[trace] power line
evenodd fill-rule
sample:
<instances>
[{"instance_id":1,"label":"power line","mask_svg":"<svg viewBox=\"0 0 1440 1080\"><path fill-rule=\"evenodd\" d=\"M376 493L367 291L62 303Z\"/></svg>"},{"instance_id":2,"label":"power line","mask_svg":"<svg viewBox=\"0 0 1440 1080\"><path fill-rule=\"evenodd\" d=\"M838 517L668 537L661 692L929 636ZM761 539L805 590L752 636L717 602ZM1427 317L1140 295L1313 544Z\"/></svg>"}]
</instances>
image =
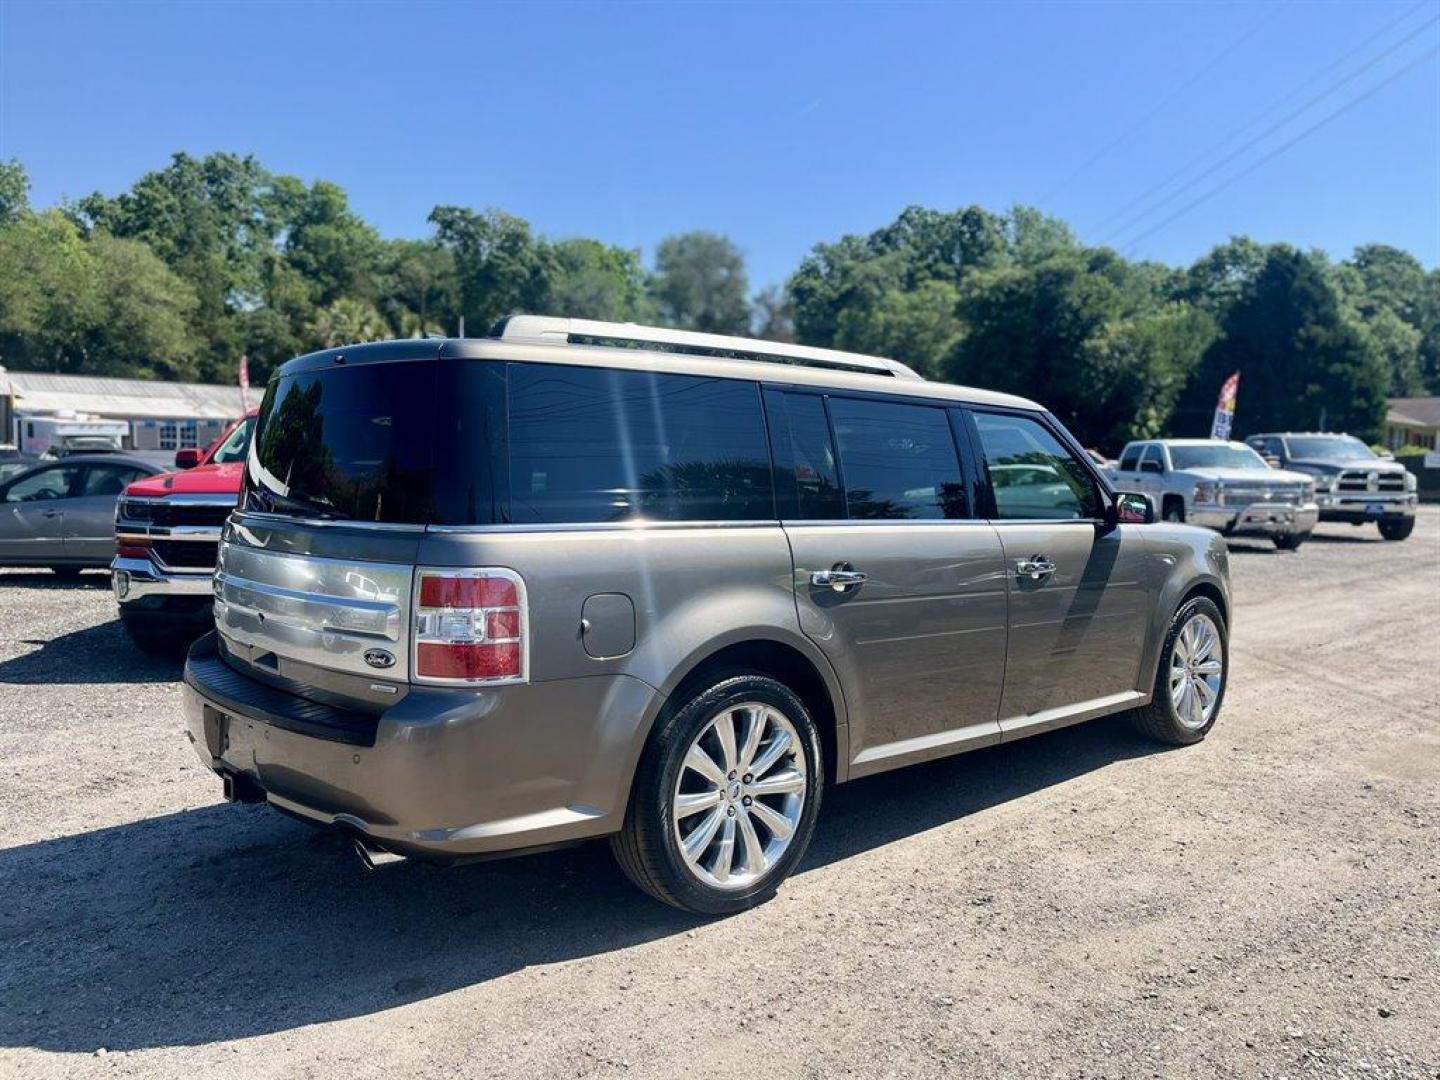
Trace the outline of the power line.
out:
<instances>
[{"instance_id":1,"label":"power line","mask_svg":"<svg viewBox=\"0 0 1440 1080\"><path fill-rule=\"evenodd\" d=\"M1163 190L1239 136L1294 99L1301 92L1367 49L1371 44L1407 20L1417 11L1428 6L1426 0L1421 0L1396 18L1365 38L1351 49L1304 80L1255 116L1188 161L1183 166L1160 183L1143 191L1097 224L1093 228L1098 232Z\"/></svg>"},{"instance_id":2,"label":"power line","mask_svg":"<svg viewBox=\"0 0 1440 1080\"><path fill-rule=\"evenodd\" d=\"M1069 187L1071 183L1100 160L1131 137L1153 119L1181 94L1203 78L1236 49L1258 34L1282 9L1280 5L1276 5L1245 33L1223 48L1210 59L1189 79L1175 88L1150 110L1084 161L1065 178L1044 194L1037 202L1042 206L1060 192Z\"/></svg>"},{"instance_id":3,"label":"power line","mask_svg":"<svg viewBox=\"0 0 1440 1080\"><path fill-rule=\"evenodd\" d=\"M1418 26L1399 40L1367 60L1358 68L1334 82L1201 171L1174 191L1135 214L1105 235L1100 242L1108 243L1140 224L1143 220L1181 196L1294 120L1342 87L1365 74L1421 34L1434 27L1440 19L1430 19Z\"/></svg>"},{"instance_id":4,"label":"power line","mask_svg":"<svg viewBox=\"0 0 1440 1080\"><path fill-rule=\"evenodd\" d=\"M1391 74L1368 90L1344 104L1265 155L1240 172L1223 181L1131 240L1126 250L1132 251L1139 242L1187 213L1290 149L1305 138L1362 103L1404 75L1440 54L1440 47L1435 47L1420 55Z\"/></svg>"}]
</instances>

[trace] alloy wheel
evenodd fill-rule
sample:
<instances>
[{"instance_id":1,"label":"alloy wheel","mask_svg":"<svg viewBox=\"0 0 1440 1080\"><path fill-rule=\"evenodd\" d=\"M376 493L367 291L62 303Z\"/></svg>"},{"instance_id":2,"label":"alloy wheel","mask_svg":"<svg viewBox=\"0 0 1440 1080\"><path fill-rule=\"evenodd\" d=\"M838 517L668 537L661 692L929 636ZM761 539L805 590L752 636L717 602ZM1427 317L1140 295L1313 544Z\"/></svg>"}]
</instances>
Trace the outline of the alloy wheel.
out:
<instances>
[{"instance_id":1,"label":"alloy wheel","mask_svg":"<svg viewBox=\"0 0 1440 1080\"><path fill-rule=\"evenodd\" d=\"M1197 612L1184 624L1174 642L1170 668L1170 696L1176 716L1185 727L1194 730L1203 729L1213 718L1219 699L1224 677L1224 647L1218 627L1209 615Z\"/></svg>"},{"instance_id":2,"label":"alloy wheel","mask_svg":"<svg viewBox=\"0 0 1440 1080\"><path fill-rule=\"evenodd\" d=\"M776 707L759 702L747 702L723 708L692 741L681 766L672 799L672 824L679 851L688 870L705 885L724 890L739 890L753 885L781 859L790 846L803 813L808 782L805 753L794 724Z\"/></svg>"}]
</instances>

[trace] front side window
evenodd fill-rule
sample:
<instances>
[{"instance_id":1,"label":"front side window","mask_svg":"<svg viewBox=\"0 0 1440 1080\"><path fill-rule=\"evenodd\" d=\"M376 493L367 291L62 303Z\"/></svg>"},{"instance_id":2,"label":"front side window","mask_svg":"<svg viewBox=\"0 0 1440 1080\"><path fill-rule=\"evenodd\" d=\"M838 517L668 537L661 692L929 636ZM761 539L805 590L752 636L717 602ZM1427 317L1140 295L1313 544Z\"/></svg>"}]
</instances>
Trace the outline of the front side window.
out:
<instances>
[{"instance_id":1,"label":"front side window","mask_svg":"<svg viewBox=\"0 0 1440 1080\"><path fill-rule=\"evenodd\" d=\"M823 397L813 394L787 393L770 399L780 402L779 415L771 417L778 431L775 441L777 464L782 484L793 484L794 505L786 510L800 520L831 520L845 518L844 500L839 484L837 463Z\"/></svg>"},{"instance_id":2,"label":"front side window","mask_svg":"<svg viewBox=\"0 0 1440 1080\"><path fill-rule=\"evenodd\" d=\"M1131 445L1125 448L1120 459L1118 467L1119 471L1135 471L1138 467L1142 446Z\"/></svg>"},{"instance_id":3,"label":"front side window","mask_svg":"<svg viewBox=\"0 0 1440 1080\"><path fill-rule=\"evenodd\" d=\"M248 417L235 427L216 449L210 460L211 464L226 464L240 462L244 460L248 451L249 442L255 421L255 417Z\"/></svg>"},{"instance_id":4,"label":"front side window","mask_svg":"<svg viewBox=\"0 0 1440 1080\"><path fill-rule=\"evenodd\" d=\"M6 492L6 502L24 502L60 499L68 497L79 470L78 466L65 466L46 469L15 481Z\"/></svg>"},{"instance_id":5,"label":"front side window","mask_svg":"<svg viewBox=\"0 0 1440 1080\"><path fill-rule=\"evenodd\" d=\"M974 416L994 497L997 516L1002 519L1058 520L1100 517L1100 497L1090 473L1040 421L1027 417L979 412Z\"/></svg>"},{"instance_id":6,"label":"front side window","mask_svg":"<svg viewBox=\"0 0 1440 1080\"><path fill-rule=\"evenodd\" d=\"M509 481L511 520L517 523L594 523L630 520L690 521L770 520L775 518L771 466L758 384L736 380L551 364L511 364L509 398Z\"/></svg>"},{"instance_id":7,"label":"front side window","mask_svg":"<svg viewBox=\"0 0 1440 1080\"><path fill-rule=\"evenodd\" d=\"M87 470L81 496L98 496L117 495L124 491L125 487L146 474L142 470L131 466L111 465L90 465Z\"/></svg>"},{"instance_id":8,"label":"front side window","mask_svg":"<svg viewBox=\"0 0 1440 1080\"><path fill-rule=\"evenodd\" d=\"M965 484L947 414L944 408L834 396L829 401L845 490L848 516L853 519L954 519L968 517Z\"/></svg>"}]
</instances>

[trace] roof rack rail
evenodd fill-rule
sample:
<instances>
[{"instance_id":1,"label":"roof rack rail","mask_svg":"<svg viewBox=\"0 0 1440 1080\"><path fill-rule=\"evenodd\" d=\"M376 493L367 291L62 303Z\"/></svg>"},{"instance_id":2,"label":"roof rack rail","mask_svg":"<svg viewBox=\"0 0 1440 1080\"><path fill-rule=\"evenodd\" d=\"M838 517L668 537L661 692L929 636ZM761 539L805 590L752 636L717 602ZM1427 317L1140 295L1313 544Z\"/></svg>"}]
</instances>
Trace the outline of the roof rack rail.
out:
<instances>
[{"instance_id":1,"label":"roof rack rail","mask_svg":"<svg viewBox=\"0 0 1440 1080\"><path fill-rule=\"evenodd\" d=\"M725 359L767 362L919 380L924 377L900 362L874 356L771 341L625 323L531 315L512 315L499 320L489 336L506 341L545 344L569 344L650 350Z\"/></svg>"}]
</instances>

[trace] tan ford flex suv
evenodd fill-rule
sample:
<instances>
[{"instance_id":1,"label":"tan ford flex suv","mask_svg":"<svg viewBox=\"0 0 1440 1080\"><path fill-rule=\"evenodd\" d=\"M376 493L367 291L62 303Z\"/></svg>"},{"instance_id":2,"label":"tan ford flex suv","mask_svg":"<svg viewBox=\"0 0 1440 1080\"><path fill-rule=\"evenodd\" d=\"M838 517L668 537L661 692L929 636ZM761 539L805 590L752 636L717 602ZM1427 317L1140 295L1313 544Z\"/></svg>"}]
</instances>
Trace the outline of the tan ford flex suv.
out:
<instances>
[{"instance_id":1,"label":"tan ford flex suv","mask_svg":"<svg viewBox=\"0 0 1440 1080\"><path fill-rule=\"evenodd\" d=\"M766 899L804 856L825 786L1110 714L1128 711L1143 732L1171 744L1196 743L1215 723L1225 692L1230 605L1225 545L1214 532L1151 520L1143 497L1115 494L1065 428L1039 405L1013 396L925 381L897 362L806 347L570 319L511 317L485 339L399 341L322 351L287 363L268 384L248 458L239 508L224 529L214 583L215 631L192 648L184 674L189 736L232 800L261 802L349 835L366 861L461 860L608 836L624 872L659 899L700 913L728 914Z\"/></svg>"}]
</instances>

